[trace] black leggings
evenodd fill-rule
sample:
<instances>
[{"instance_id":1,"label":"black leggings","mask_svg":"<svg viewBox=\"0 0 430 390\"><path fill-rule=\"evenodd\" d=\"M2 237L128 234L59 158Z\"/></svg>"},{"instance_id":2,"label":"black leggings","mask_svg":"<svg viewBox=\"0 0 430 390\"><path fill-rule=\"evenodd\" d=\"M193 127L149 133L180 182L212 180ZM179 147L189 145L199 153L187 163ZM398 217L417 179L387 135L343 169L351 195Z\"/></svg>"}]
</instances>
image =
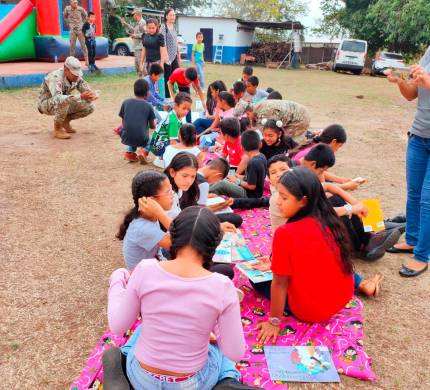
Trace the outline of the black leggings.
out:
<instances>
[{"instance_id":1,"label":"black leggings","mask_svg":"<svg viewBox=\"0 0 430 390\"><path fill-rule=\"evenodd\" d=\"M232 213L225 213L221 214L217 214L218 219L221 223L224 222L229 222L233 224L236 228L238 228L242 225L243 221L242 217L240 215Z\"/></svg>"},{"instance_id":2,"label":"black leggings","mask_svg":"<svg viewBox=\"0 0 430 390\"><path fill-rule=\"evenodd\" d=\"M171 74L175 69L179 68L179 64L177 58L177 56L175 59L170 65L165 63L164 66L164 70L165 90L165 94L166 98L171 98L170 93L168 88L168 84L167 84Z\"/></svg>"},{"instance_id":3,"label":"black leggings","mask_svg":"<svg viewBox=\"0 0 430 390\"><path fill-rule=\"evenodd\" d=\"M340 217L344 224L346 228L350 238L353 249L358 252L362 250L369 242L371 234L364 231L363 225L361 219L355 215L352 215L351 218L347 216ZM344 199L337 195L327 198L333 207L343 207L346 203Z\"/></svg>"}]
</instances>

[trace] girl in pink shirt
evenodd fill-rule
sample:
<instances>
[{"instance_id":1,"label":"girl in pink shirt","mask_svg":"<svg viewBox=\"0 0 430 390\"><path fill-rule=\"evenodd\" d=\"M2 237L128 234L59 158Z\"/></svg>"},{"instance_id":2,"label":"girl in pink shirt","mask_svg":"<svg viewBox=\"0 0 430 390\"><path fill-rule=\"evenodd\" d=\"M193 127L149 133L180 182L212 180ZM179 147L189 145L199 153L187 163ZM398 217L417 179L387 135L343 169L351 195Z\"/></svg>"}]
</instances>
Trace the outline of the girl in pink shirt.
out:
<instances>
[{"instance_id":1,"label":"girl in pink shirt","mask_svg":"<svg viewBox=\"0 0 430 390\"><path fill-rule=\"evenodd\" d=\"M118 269L111 274L108 298L108 317L110 329L116 334L123 334L133 323L140 314L142 318L141 332L136 334L127 355L127 375L134 389L166 389L211 390L220 380L227 388L233 384L239 385L240 375L233 362L240 360L245 350L245 344L240 315L239 301L233 284L227 277L209 271L214 253L222 237L220 225L215 215L206 208L193 206L183 210L172 223L170 230L172 242L171 252L174 260L159 262L154 259L139 263L131 275L127 269ZM208 343L213 331L214 343Z\"/></svg>"}]
</instances>

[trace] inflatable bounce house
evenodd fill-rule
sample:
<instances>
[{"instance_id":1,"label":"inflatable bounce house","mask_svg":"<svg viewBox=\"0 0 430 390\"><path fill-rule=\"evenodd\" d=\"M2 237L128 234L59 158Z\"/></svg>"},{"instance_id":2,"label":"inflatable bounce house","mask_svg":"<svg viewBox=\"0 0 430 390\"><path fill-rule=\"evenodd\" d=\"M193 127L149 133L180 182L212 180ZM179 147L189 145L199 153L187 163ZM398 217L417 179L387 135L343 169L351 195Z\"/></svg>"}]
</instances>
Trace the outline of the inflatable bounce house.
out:
<instances>
[{"instance_id":1,"label":"inflatable bounce house","mask_svg":"<svg viewBox=\"0 0 430 390\"><path fill-rule=\"evenodd\" d=\"M64 61L69 54L69 29L63 18L63 9L69 4L69 0L22 0L15 4L0 4L0 62L4 62L28 59L53 62ZM96 16L97 36L96 57L99 59L108 56L108 40L102 36L102 17L100 0L83 0L79 3L85 10L94 12ZM77 39L76 48L76 56L83 60L83 54Z\"/></svg>"}]
</instances>

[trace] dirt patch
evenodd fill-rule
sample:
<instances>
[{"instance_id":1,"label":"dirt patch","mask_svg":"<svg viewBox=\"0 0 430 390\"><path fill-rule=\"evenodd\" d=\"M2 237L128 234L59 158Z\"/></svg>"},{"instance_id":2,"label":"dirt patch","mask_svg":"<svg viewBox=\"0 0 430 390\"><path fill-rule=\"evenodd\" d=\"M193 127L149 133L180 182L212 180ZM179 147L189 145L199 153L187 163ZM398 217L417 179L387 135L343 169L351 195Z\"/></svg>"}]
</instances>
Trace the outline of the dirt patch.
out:
<instances>
[{"instance_id":1,"label":"dirt patch","mask_svg":"<svg viewBox=\"0 0 430 390\"><path fill-rule=\"evenodd\" d=\"M123 213L130 205L130 180L142 166L125 163L122 159L123 147L112 130L119 122L117 114L122 100L132 93L133 75L89 80L101 92L101 97L94 115L74 123L78 131L71 140L61 141L51 138L52 118L40 115L35 107L38 89L34 88L0 93L0 164L0 226L1 232L0 251L2 259L0 310L0 372L4 389L66 389L82 368L91 350L107 326L106 309L107 280L112 270L122 265L121 246L114 236ZM311 110L313 127L318 128L338 121L348 129L348 142L340 152L334 172L352 177L361 176L370 180L356 195L360 197L372 196L381 197L386 216L405 211L405 176L404 172L406 133L414 115L414 104L405 102L385 79L355 76L316 71L290 71L255 68L262 86L278 88L284 97L305 104ZM430 273L413 280L400 279L397 271L405 256L388 255L375 264L357 262L357 269L367 276L380 271L387 277L379 299L365 299L365 349L374 360L374 368L380 380L372 384L342 377L342 387L357 389L427 389L430 385L428 345L430 313L428 304ZM230 66L207 66L207 80L223 79L229 85L240 76L241 68ZM290 389L319 388L339 388L331 385L292 385Z\"/></svg>"}]
</instances>

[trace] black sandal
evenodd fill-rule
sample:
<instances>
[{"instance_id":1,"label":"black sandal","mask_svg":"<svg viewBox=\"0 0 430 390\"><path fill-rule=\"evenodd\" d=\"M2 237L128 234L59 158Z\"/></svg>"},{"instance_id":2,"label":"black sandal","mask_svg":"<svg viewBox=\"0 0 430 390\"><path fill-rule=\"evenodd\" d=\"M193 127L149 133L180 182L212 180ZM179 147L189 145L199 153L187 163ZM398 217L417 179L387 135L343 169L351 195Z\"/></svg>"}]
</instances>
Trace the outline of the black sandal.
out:
<instances>
[{"instance_id":1,"label":"black sandal","mask_svg":"<svg viewBox=\"0 0 430 390\"><path fill-rule=\"evenodd\" d=\"M405 277L415 277L423 273L428 270L428 264L426 264L424 268L420 270L416 271L409 268L404 265L402 265L402 267L400 271L399 272L400 276Z\"/></svg>"}]
</instances>

